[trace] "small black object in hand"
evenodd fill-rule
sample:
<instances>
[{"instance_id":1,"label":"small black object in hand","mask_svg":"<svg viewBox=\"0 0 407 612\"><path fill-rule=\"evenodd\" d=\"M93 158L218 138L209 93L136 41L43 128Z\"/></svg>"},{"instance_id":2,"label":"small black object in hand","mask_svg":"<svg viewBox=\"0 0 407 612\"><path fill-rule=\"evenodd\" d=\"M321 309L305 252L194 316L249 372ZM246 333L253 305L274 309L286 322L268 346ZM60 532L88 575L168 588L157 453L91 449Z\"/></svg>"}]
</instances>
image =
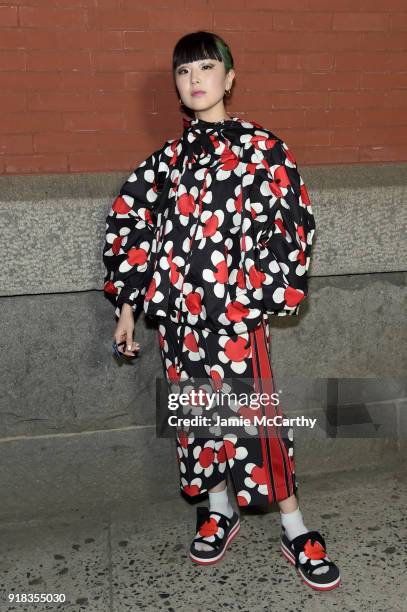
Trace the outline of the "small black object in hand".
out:
<instances>
[{"instance_id":1,"label":"small black object in hand","mask_svg":"<svg viewBox=\"0 0 407 612\"><path fill-rule=\"evenodd\" d=\"M132 355L133 356L125 355L123 352L119 351L118 347L126 344L126 341L125 341L118 343L114 340L112 344L113 350L113 354L124 361L131 361L138 357L138 354Z\"/></svg>"}]
</instances>

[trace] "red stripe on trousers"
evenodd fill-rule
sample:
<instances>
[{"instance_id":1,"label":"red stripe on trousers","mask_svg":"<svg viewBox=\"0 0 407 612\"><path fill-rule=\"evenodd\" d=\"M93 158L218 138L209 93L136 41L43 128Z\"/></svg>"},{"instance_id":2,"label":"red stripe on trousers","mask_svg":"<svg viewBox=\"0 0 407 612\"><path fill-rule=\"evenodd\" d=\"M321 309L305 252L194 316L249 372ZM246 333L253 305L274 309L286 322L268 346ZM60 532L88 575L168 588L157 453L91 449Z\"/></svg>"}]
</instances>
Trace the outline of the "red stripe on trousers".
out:
<instances>
[{"instance_id":1,"label":"red stripe on trousers","mask_svg":"<svg viewBox=\"0 0 407 612\"><path fill-rule=\"evenodd\" d=\"M268 442L270 446L270 454L272 465L273 480L279 498L283 499L290 496L293 491L287 488L286 475L286 468L290 466L287 449L281 436L280 426L272 426L267 426L267 432L270 431L268 438ZM260 375L264 392L271 396L274 392L272 372L270 361L270 356L267 350L266 337L266 332L264 328L265 323L263 322L255 331L258 348L260 367ZM265 406L265 413L267 418L274 418L278 413L270 401Z\"/></svg>"},{"instance_id":2,"label":"red stripe on trousers","mask_svg":"<svg viewBox=\"0 0 407 612\"><path fill-rule=\"evenodd\" d=\"M268 495L268 499L271 504L274 501L272 491L271 476L269 468L267 453L266 443L264 435L264 427L261 425L260 427L262 434L260 438L262 450L263 464L265 474L267 482ZM257 368L257 364L255 346L256 338L254 329L249 332L250 333L251 347L252 359L253 375L256 393L259 393L259 386L258 382L259 374Z\"/></svg>"}]
</instances>

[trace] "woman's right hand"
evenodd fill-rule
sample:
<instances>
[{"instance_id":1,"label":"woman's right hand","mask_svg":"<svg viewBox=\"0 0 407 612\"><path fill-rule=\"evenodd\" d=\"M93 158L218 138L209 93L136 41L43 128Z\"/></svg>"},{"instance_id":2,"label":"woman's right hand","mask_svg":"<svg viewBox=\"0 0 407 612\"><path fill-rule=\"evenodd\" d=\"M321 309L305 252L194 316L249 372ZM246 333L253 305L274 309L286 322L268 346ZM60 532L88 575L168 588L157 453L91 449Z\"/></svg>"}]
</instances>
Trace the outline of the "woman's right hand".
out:
<instances>
[{"instance_id":1,"label":"woman's right hand","mask_svg":"<svg viewBox=\"0 0 407 612\"><path fill-rule=\"evenodd\" d=\"M126 341L125 345L118 347L118 350L128 357L133 356L140 348L140 344L133 340L134 328L135 328L134 321L134 315L132 307L130 304L124 303L121 308L121 314L116 326L114 337L117 344L121 342Z\"/></svg>"}]
</instances>

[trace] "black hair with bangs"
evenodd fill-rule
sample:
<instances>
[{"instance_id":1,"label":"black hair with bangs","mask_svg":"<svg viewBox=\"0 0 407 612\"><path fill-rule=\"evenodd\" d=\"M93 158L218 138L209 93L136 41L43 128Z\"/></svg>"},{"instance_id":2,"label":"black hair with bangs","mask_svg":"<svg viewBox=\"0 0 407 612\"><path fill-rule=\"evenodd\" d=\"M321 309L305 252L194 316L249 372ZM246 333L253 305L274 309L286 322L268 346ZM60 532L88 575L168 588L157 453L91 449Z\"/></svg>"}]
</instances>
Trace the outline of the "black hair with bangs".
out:
<instances>
[{"instance_id":1,"label":"black hair with bangs","mask_svg":"<svg viewBox=\"0 0 407 612\"><path fill-rule=\"evenodd\" d=\"M219 36L213 33L205 31L197 31L184 36L176 43L173 53L173 72L182 64L189 63L203 59L214 59L224 62L226 74L234 65L233 58L229 48L225 41Z\"/></svg>"}]
</instances>

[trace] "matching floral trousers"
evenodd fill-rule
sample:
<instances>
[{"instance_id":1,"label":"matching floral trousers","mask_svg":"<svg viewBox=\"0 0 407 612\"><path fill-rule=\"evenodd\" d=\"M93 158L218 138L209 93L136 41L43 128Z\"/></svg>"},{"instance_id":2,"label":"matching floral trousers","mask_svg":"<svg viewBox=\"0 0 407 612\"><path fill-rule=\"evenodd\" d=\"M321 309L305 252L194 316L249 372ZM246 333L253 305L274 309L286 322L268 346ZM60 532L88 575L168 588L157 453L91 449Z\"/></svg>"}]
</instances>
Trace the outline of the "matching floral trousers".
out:
<instances>
[{"instance_id":1,"label":"matching floral trousers","mask_svg":"<svg viewBox=\"0 0 407 612\"><path fill-rule=\"evenodd\" d=\"M264 400L271 397L275 390L270 358L271 334L267 313L256 329L232 336L222 335L206 330L178 324L176 311L172 311L168 319L159 319L158 330L160 352L169 393L190 393L192 389L203 389L208 393L235 394L249 397L249 404L229 402L227 414L245 419L241 426L220 425L202 428L176 424L174 428L180 479L180 490L192 497L206 492L224 479L227 466L229 467L239 506L252 506L267 507L274 502L283 500L296 493L298 484L295 477L293 429L288 426L269 424L274 416L284 417L279 402ZM219 411L212 405L210 410L195 402L179 408L175 415L187 418L212 415L211 423L216 423L219 416L225 417L225 410ZM253 397L263 397L263 402L253 402Z\"/></svg>"}]
</instances>

